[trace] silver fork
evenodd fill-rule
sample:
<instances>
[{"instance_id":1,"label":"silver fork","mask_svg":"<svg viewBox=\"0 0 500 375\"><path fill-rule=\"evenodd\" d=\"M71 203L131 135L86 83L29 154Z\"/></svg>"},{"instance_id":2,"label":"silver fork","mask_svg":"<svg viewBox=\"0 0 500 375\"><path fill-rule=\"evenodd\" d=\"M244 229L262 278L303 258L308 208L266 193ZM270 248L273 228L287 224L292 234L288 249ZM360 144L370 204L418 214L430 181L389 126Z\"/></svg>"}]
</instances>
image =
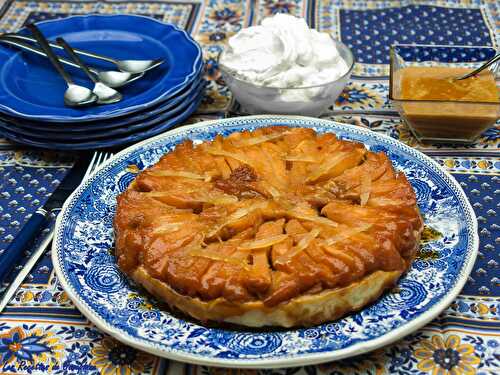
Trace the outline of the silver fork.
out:
<instances>
[{"instance_id":1,"label":"silver fork","mask_svg":"<svg viewBox=\"0 0 500 375\"><path fill-rule=\"evenodd\" d=\"M39 246L35 249L26 263L16 277L6 289L0 301L0 314L10 301L24 280L31 271L39 259L44 254L54 235L54 223L52 223L50 229L45 236ZM105 162L113 156L113 153L95 151L85 174L82 179L82 183L96 170ZM55 210L59 209L54 209L51 214L55 215Z\"/></svg>"},{"instance_id":2,"label":"silver fork","mask_svg":"<svg viewBox=\"0 0 500 375\"><path fill-rule=\"evenodd\" d=\"M82 183L83 182L96 170L105 162L111 158L114 154L109 152L100 152L96 151L93 155L85 174L82 179Z\"/></svg>"}]
</instances>

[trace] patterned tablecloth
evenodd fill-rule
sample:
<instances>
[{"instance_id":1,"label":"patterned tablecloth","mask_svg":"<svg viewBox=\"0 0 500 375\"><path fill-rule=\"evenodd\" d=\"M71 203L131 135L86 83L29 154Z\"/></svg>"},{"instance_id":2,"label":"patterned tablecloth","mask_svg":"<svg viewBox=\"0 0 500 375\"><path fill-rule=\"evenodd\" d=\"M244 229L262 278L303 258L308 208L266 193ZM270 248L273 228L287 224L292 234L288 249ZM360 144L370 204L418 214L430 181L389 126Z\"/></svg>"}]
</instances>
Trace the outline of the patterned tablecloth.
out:
<instances>
[{"instance_id":1,"label":"patterned tablecloth","mask_svg":"<svg viewBox=\"0 0 500 375\"><path fill-rule=\"evenodd\" d=\"M500 374L500 220L496 217L500 207L500 124L486 131L475 144L466 146L440 145L422 145L415 140L387 101L388 76L388 46L394 42L500 46L500 6L497 0L375 1L334 0L316 1L251 0L129 1L0 1L0 32L14 31L28 22L89 13L132 13L145 15L176 24L188 30L203 47L207 67L206 76L210 83L203 104L189 122L238 115L238 106L232 102L230 93L221 80L216 61L228 38L243 27L259 23L264 17L277 12L286 12L306 18L310 26L332 34L352 48L357 60L353 78L338 100L324 117L381 132L419 149L433 157L459 181L471 201L478 217L481 243L477 262L460 296L431 324L393 345L362 356L323 365L279 370L227 370L171 362L125 346L100 332L79 313L60 286L53 272L49 254L42 259L0 317L0 374L33 374L43 373L68 374L222 374L410 374ZM66 155L22 149L0 138L0 253L15 236L34 209L43 203L72 166Z\"/></svg>"}]
</instances>

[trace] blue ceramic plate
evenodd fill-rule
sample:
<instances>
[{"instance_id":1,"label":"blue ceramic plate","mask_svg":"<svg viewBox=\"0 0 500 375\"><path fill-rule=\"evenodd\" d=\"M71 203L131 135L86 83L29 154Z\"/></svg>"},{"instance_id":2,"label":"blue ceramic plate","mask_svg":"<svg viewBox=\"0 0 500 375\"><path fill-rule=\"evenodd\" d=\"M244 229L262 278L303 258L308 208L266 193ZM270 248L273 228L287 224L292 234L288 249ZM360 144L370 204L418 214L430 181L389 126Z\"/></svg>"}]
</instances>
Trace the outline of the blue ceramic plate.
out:
<instances>
[{"instance_id":1,"label":"blue ceramic plate","mask_svg":"<svg viewBox=\"0 0 500 375\"><path fill-rule=\"evenodd\" d=\"M132 146L116 155L79 187L66 202L57 220L53 244L52 257L57 275L67 293L83 314L101 329L123 342L154 354L186 362L220 366L243 367L278 367L295 366L329 361L360 354L388 344L418 329L433 319L450 304L462 288L472 268L478 248L477 224L473 210L458 183L433 160L419 152L391 138L360 128L312 118L280 116L255 116L204 122L179 128ZM398 292L387 293L375 303L356 313L337 321L305 329L251 331L210 328L172 316L168 311L160 309L153 299L128 281L118 269L110 252L113 246L113 221L117 195L125 190L134 177L126 168L135 163L141 170L158 161L161 156L186 138L198 142L212 139L218 134L227 135L235 131L247 130L274 125L312 128L319 132L333 132L342 138L361 142L374 151L385 151L396 167L405 173L414 188L425 223L444 234L443 238L425 245L439 256L434 260L416 259L407 274L398 283Z\"/></svg>"},{"instance_id":2,"label":"blue ceramic plate","mask_svg":"<svg viewBox=\"0 0 500 375\"><path fill-rule=\"evenodd\" d=\"M0 135L16 142L30 146L54 150L67 150L71 151L80 150L93 150L103 148L116 147L129 144L140 141L163 132L172 127L180 124L190 116L197 108L203 99L203 95L200 94L186 107L178 113L177 113L155 125L143 130L121 136L117 136L110 138L99 139L80 142L58 142L47 138L43 139L30 137L13 132L0 122Z\"/></svg>"},{"instance_id":3,"label":"blue ceramic plate","mask_svg":"<svg viewBox=\"0 0 500 375\"><path fill-rule=\"evenodd\" d=\"M51 137L53 134L74 133L82 133L87 134L90 132L100 132L106 129L123 128L130 126L136 123L144 121L154 116L176 107L196 90L201 86L202 74L199 74L194 80L177 92L173 93L171 97L144 110L135 113L106 120L100 120L89 122L68 123L35 121L19 118L3 114L0 114L0 120L13 125L13 126L23 128L29 130L38 130L38 135L41 131L45 133L49 132ZM21 128L18 132L22 134Z\"/></svg>"},{"instance_id":4,"label":"blue ceramic plate","mask_svg":"<svg viewBox=\"0 0 500 375\"><path fill-rule=\"evenodd\" d=\"M22 118L58 122L92 121L109 118L131 113L154 105L189 83L199 73L202 66L202 54L199 45L184 31L173 25L163 23L151 18L133 15L84 15L42 22L37 25L45 35L52 40L61 35L74 47L112 56L119 59L165 59L164 63L146 74L143 78L120 89L124 96L124 100L114 104L77 109L66 107L63 102L63 95L66 88L65 83L45 58L0 45L0 111ZM77 83L90 87L90 83L77 69L69 69ZM113 69L113 65L93 59L86 61L97 67L108 70Z\"/></svg>"},{"instance_id":5,"label":"blue ceramic plate","mask_svg":"<svg viewBox=\"0 0 500 375\"><path fill-rule=\"evenodd\" d=\"M142 120L125 125L111 128L95 126L88 126L86 132L66 132L66 124L59 124L60 131L55 132L53 131L49 133L45 130L38 129L34 129L30 126L22 126L6 121L0 120L0 134L3 128L12 133L42 142L48 138L60 143L90 141L95 139L124 137L122 136L139 131L144 131L181 113L202 95L206 86L206 81L201 81L184 97L176 99L174 105L169 104L158 113L153 113Z\"/></svg>"}]
</instances>

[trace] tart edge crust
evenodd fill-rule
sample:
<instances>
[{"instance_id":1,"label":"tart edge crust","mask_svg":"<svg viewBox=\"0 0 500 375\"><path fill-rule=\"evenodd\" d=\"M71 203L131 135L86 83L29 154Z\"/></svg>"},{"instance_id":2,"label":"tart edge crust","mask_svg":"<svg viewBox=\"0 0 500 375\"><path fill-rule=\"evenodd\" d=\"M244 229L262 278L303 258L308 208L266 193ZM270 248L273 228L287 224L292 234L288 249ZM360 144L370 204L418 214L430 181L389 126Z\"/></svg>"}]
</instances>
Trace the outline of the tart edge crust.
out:
<instances>
[{"instance_id":1,"label":"tart edge crust","mask_svg":"<svg viewBox=\"0 0 500 375\"><path fill-rule=\"evenodd\" d=\"M360 309L379 298L385 290L394 286L404 271L377 271L348 286L335 289L325 290L317 294L301 295L271 308L267 307L260 301L254 301L242 303L234 303L220 297L211 301L203 301L199 299L179 294L166 283L150 276L144 266L139 266L130 276L136 282L141 285L149 292L163 301L167 302L169 306L178 309L202 322L211 321L232 323L252 327L275 326L289 327L296 326L310 326L336 320L349 313Z\"/></svg>"}]
</instances>

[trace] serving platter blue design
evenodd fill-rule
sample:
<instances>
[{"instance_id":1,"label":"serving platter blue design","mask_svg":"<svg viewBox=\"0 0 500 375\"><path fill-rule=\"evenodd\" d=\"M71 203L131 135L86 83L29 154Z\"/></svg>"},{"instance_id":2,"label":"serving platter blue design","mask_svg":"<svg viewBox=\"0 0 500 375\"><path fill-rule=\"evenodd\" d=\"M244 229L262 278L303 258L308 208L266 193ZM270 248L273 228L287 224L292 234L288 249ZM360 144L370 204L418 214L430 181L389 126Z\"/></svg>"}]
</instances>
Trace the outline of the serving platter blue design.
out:
<instances>
[{"instance_id":1,"label":"serving platter blue design","mask_svg":"<svg viewBox=\"0 0 500 375\"><path fill-rule=\"evenodd\" d=\"M120 59L165 59L164 63L151 71L146 73L144 77L120 89L124 97L121 102L103 106L95 106L84 108L70 108L64 105L63 95L67 85L51 66L47 59L0 44L0 110L13 116L40 121L67 122L95 121L132 113L149 107L163 100L189 83L200 71L203 65L201 48L186 32L173 25L164 23L149 17L134 15L92 15L75 16L36 23L47 38L64 37L73 47L98 53ZM78 69L67 68L78 85L91 86ZM95 59L85 58L86 62L103 70L117 70L114 66ZM21 29L20 34L29 34L26 29Z\"/></svg>"},{"instance_id":2,"label":"serving platter blue design","mask_svg":"<svg viewBox=\"0 0 500 375\"><path fill-rule=\"evenodd\" d=\"M67 293L84 315L101 329L127 344L166 357L187 362L230 367L285 367L324 362L360 354L395 341L425 325L450 304L462 288L472 268L478 248L477 222L473 210L458 183L433 160L396 140L369 130L325 120L301 117L281 116L253 116L204 122L176 129L134 145L116 155L80 186L66 202L57 221L52 257L56 272ZM257 330L210 328L172 315L159 307L156 301L127 280L117 267L112 253L113 241L112 223L115 211L117 194L125 190L135 176L126 168L133 164L142 169L154 164L164 154L187 138L197 143L234 132L273 125L314 128L317 132L332 132L341 138L362 142L373 151L385 151L398 170L403 171L416 191L418 203L426 224L444 235L440 238L425 245L425 249L436 255L431 259L416 259L407 274L402 277L396 289L387 293L373 304L360 311L337 321L309 328L281 330Z\"/></svg>"}]
</instances>

